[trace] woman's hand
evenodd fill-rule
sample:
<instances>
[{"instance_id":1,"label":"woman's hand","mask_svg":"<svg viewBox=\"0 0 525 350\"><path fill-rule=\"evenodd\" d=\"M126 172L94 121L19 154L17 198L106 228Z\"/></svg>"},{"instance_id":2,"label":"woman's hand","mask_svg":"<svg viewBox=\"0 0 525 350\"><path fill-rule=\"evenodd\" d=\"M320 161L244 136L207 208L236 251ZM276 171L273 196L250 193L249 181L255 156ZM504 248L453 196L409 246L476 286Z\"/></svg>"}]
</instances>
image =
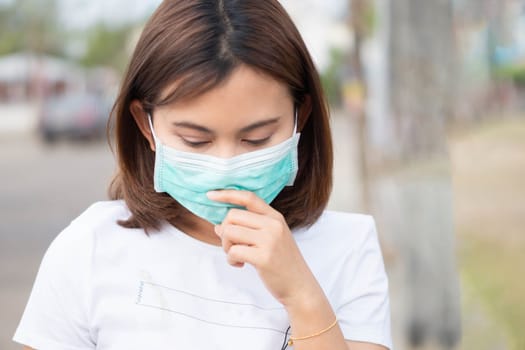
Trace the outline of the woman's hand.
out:
<instances>
[{"instance_id":1,"label":"woman's hand","mask_svg":"<svg viewBox=\"0 0 525 350\"><path fill-rule=\"evenodd\" d=\"M229 263L234 266L241 267L246 263L253 264L267 288L278 301L282 303L288 312L293 334L314 334L334 321L335 315L327 299L304 259L283 216L252 192L232 190L209 191L208 196L211 200L239 205L247 209L231 209L222 223L215 226L215 231L220 238ZM327 332L304 341L294 342L294 349L302 350L337 349L374 350L387 349L375 344L345 341L342 333L339 327L334 327Z\"/></svg>"},{"instance_id":2,"label":"woman's hand","mask_svg":"<svg viewBox=\"0 0 525 350\"><path fill-rule=\"evenodd\" d=\"M215 227L215 231L220 238L229 263L234 266L241 267L246 263L253 265L268 289L278 301L286 307L297 305L302 305L321 290L303 258L301 253L283 216L253 193L248 191L229 190L209 191L208 196L211 200L243 206L247 209L231 209L223 222Z\"/></svg>"}]
</instances>

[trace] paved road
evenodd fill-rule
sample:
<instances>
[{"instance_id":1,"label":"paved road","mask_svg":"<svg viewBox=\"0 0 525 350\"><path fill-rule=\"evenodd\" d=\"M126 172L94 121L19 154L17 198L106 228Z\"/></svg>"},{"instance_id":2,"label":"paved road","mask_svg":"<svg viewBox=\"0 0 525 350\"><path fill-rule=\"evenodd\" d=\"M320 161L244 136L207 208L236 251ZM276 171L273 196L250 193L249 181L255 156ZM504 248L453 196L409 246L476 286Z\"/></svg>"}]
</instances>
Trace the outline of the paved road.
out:
<instances>
[{"instance_id":1,"label":"paved road","mask_svg":"<svg viewBox=\"0 0 525 350\"><path fill-rule=\"evenodd\" d=\"M62 143L46 148L36 139L30 135L19 134L0 137L0 311L0 350L20 349L11 339L26 302L41 259L51 240L75 217L79 214L92 202L106 198L105 192L106 186L113 172L113 157L105 143L84 143L78 144Z\"/></svg>"}]
</instances>

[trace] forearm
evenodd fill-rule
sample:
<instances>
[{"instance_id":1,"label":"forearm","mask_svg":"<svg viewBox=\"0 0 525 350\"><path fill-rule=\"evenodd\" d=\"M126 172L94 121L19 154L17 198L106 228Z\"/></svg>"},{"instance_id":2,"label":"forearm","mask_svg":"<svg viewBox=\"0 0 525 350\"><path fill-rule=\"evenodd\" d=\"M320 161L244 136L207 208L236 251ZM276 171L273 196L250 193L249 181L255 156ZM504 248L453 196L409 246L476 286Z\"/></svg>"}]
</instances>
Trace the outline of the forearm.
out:
<instances>
[{"instance_id":1,"label":"forearm","mask_svg":"<svg viewBox=\"0 0 525 350\"><path fill-rule=\"evenodd\" d=\"M293 341L294 350L321 350L325 349L336 350L347 350L348 348L338 323L327 331L326 329L335 322L336 316L328 300L320 286L316 282L312 284L311 290L302 297L300 297L292 303L285 305L290 320L291 334L291 338L301 338L307 336L316 335L305 339ZM321 334L315 335L320 332Z\"/></svg>"}]
</instances>

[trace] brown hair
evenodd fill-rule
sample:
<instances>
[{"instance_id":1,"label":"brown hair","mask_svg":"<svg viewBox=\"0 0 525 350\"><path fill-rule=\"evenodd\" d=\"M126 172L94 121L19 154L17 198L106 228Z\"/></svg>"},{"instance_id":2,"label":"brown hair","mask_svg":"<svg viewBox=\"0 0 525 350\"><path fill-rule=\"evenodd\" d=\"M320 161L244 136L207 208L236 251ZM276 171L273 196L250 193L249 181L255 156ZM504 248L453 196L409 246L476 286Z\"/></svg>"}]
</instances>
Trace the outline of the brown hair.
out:
<instances>
[{"instance_id":1,"label":"brown hair","mask_svg":"<svg viewBox=\"0 0 525 350\"><path fill-rule=\"evenodd\" d=\"M131 101L140 100L145 111L151 113L156 106L170 104L181 99L189 99L212 89L225 80L237 66L243 64L286 84L299 110L299 128L301 135L299 146L299 168L294 186L285 188L271 204L277 210L285 217L290 228L310 225L316 221L326 206L332 187L332 144L328 116L328 108L322 91L318 74L301 36L289 16L277 0L164 0L146 25L132 56L112 113L118 162L118 171L109 189L111 199L124 199L132 214L128 220L119 222L124 227L148 229L158 227L159 220L166 220L174 224L187 211L171 197L164 193L156 193L153 187L154 153L150 148L147 139L141 132L130 111ZM161 96L161 92L172 85L176 80L178 85L166 96Z\"/></svg>"}]
</instances>

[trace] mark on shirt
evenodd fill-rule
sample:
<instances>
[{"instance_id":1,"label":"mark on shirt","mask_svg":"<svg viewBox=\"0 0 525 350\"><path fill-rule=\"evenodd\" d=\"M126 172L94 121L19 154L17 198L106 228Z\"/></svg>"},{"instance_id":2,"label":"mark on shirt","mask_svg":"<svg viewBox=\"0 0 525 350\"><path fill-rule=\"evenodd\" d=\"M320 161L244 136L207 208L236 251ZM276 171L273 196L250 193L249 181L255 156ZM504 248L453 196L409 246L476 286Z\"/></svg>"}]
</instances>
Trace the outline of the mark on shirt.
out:
<instances>
[{"instance_id":1,"label":"mark on shirt","mask_svg":"<svg viewBox=\"0 0 525 350\"><path fill-rule=\"evenodd\" d=\"M187 291L172 288L151 282L142 280L139 284L137 295L136 303L141 306L160 310L206 323L224 327L265 330L285 334L285 329L282 329L283 325L288 324L287 314L283 306L275 307L267 307L249 303L243 303L234 301L217 299L206 297Z\"/></svg>"}]
</instances>

